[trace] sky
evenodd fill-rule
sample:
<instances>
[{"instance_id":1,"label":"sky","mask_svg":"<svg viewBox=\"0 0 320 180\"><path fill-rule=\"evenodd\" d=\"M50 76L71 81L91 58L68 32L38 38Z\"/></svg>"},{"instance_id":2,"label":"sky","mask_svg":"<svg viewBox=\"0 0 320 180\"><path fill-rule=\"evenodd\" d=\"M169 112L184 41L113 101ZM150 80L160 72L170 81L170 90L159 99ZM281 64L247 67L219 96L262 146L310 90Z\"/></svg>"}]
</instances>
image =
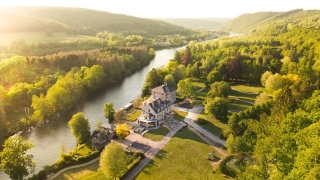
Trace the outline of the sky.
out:
<instances>
[{"instance_id":1,"label":"sky","mask_svg":"<svg viewBox=\"0 0 320 180\"><path fill-rule=\"evenodd\" d=\"M209 17L230 18L234 18L242 14L249 13L253 13L263 11L287 11L300 8L306 9L320 9L320 3L315 0L240 0L174 0L97 0L91 0L87 1L81 0L76 1L66 0L0 0L0 6L48 6L71 7L78 7L105 11L113 13L124 14L144 18L205 18Z\"/></svg>"}]
</instances>

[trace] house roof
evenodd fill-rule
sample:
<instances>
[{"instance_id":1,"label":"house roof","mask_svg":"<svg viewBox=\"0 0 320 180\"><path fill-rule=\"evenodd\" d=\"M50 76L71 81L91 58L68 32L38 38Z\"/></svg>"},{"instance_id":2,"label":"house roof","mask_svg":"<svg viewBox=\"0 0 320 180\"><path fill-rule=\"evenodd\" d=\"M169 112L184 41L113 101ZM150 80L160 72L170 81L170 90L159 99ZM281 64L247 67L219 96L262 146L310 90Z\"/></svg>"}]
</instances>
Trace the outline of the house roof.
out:
<instances>
[{"instance_id":1,"label":"house roof","mask_svg":"<svg viewBox=\"0 0 320 180\"><path fill-rule=\"evenodd\" d=\"M149 105L152 108L154 112L158 113L170 105L171 105L171 101L167 100L162 100L159 98L156 99L146 105L143 109L144 111Z\"/></svg>"},{"instance_id":2,"label":"house roof","mask_svg":"<svg viewBox=\"0 0 320 180\"><path fill-rule=\"evenodd\" d=\"M113 130L115 129L115 125L107 123L104 124L100 126L103 128Z\"/></svg>"},{"instance_id":3,"label":"house roof","mask_svg":"<svg viewBox=\"0 0 320 180\"><path fill-rule=\"evenodd\" d=\"M163 85L162 85L152 89L152 93L153 92L163 93L172 92L176 90L176 88L168 86L165 84Z\"/></svg>"}]
</instances>

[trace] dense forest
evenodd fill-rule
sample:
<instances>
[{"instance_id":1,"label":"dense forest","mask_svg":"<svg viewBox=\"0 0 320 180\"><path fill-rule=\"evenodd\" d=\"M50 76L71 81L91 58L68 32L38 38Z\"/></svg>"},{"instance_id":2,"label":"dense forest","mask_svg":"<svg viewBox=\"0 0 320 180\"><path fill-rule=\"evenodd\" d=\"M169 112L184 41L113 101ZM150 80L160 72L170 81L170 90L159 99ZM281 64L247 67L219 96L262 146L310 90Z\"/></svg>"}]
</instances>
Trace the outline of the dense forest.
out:
<instances>
[{"instance_id":1,"label":"dense forest","mask_svg":"<svg viewBox=\"0 0 320 180\"><path fill-rule=\"evenodd\" d=\"M180 26L181 26L192 29L206 29L210 30L213 29L217 29L230 19L227 18L167 18L163 19L156 19L162 21Z\"/></svg>"},{"instance_id":2,"label":"dense forest","mask_svg":"<svg viewBox=\"0 0 320 180\"><path fill-rule=\"evenodd\" d=\"M146 37L152 37L160 35L175 35L173 34L188 35L196 33L189 29L167 23L166 22L130 16L119 14L115 14L106 12L81 8L48 7L8 7L0 9L0 16L2 17L0 21L0 32L44 32L48 30L55 32L66 32L70 34L95 35L97 32L106 31L114 33L121 33L126 36L134 34Z\"/></svg>"},{"instance_id":3,"label":"dense forest","mask_svg":"<svg viewBox=\"0 0 320 180\"><path fill-rule=\"evenodd\" d=\"M226 146L232 155L223 161L224 165L234 159L236 163L236 168L225 167L223 173L239 179L320 179L319 166L320 123L319 119L320 77L320 45L319 41L320 37L319 22L319 11L311 11L296 10L283 13L258 13L251 15L244 15L239 17L251 17L246 25L248 30L260 27L248 35L230 38L222 37L217 40L197 43L190 42L185 50L179 51L166 67L151 70L148 75L142 91L144 96L150 94L150 89L164 82L178 87L178 91L183 88L187 89L190 82L187 78L191 77L205 79L209 92L204 102L205 108L214 101L220 100L228 95L221 94L227 86L223 81L229 82L260 83L267 89L270 95L262 93L256 98L260 101L252 107L234 114L229 117L224 116L216 119L227 121L231 131L223 134L227 138ZM271 24L260 25L261 19L270 19ZM239 24L235 24L233 29L238 30L246 26ZM192 97L192 91L189 95L187 91L181 91L183 95Z\"/></svg>"},{"instance_id":4,"label":"dense forest","mask_svg":"<svg viewBox=\"0 0 320 180\"><path fill-rule=\"evenodd\" d=\"M280 29L286 31L290 29L296 27L303 28L320 29L320 15L319 10L309 10L297 9L292 11L282 12L259 12L251 14L244 14L230 20L221 26L220 30L248 33L259 31L268 28Z\"/></svg>"}]
</instances>

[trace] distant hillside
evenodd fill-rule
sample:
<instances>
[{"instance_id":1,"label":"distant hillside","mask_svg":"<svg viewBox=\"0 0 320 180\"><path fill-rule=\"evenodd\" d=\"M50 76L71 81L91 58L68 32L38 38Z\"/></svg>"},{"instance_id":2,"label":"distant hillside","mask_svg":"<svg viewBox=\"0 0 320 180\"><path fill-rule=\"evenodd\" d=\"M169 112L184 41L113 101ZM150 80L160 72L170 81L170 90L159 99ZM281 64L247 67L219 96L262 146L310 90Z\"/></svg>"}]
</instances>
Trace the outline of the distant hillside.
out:
<instances>
[{"instance_id":1,"label":"distant hillside","mask_svg":"<svg viewBox=\"0 0 320 180\"><path fill-rule=\"evenodd\" d=\"M244 14L230 20L221 26L220 30L239 32L246 33L255 32L258 30L263 30L267 28L276 30L274 29L280 28L283 30L284 28L288 28L296 26L296 27L300 27L319 28L320 22L320 10L309 10L297 9L292 11L282 12L261 12L250 14ZM288 27L282 27L286 25Z\"/></svg>"},{"instance_id":2,"label":"distant hillside","mask_svg":"<svg viewBox=\"0 0 320 180\"><path fill-rule=\"evenodd\" d=\"M180 26L181 26L192 29L200 28L209 29L217 29L223 24L229 20L228 18L168 18L164 19L156 19L159 20L164 21L166 22Z\"/></svg>"},{"instance_id":3,"label":"distant hillside","mask_svg":"<svg viewBox=\"0 0 320 180\"><path fill-rule=\"evenodd\" d=\"M8 7L0 9L0 32L24 32L45 31L49 29L54 32L63 31L70 33L89 35L93 35L100 31L121 32L125 34L136 34L144 36L165 35L181 34L185 35L195 33L191 30L164 22L155 20L140 18L119 14L108 13L108 12L79 8L51 7Z\"/></svg>"}]
</instances>

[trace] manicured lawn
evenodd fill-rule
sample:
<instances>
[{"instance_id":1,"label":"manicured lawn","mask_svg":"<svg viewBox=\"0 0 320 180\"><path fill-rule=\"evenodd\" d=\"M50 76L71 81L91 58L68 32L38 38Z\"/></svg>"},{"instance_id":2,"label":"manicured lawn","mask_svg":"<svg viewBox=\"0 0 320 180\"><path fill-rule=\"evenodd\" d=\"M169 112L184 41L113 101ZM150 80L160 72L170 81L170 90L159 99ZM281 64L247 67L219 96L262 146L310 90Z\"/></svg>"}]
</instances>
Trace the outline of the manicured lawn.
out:
<instances>
[{"instance_id":1,"label":"manicured lawn","mask_svg":"<svg viewBox=\"0 0 320 180\"><path fill-rule=\"evenodd\" d=\"M214 151L214 149L193 132L186 128L182 129L184 130L178 132L168 143L149 163L138 175L135 179L139 180L160 179L224 179L221 173L213 173L212 161L207 160L205 157L210 153ZM215 152L216 156L223 158L219 153Z\"/></svg>"},{"instance_id":2,"label":"manicured lawn","mask_svg":"<svg viewBox=\"0 0 320 180\"><path fill-rule=\"evenodd\" d=\"M92 152L91 141L89 141L85 144L81 145L74 149L75 152L76 150L76 154L80 155L78 156L86 155L90 152Z\"/></svg>"},{"instance_id":3,"label":"manicured lawn","mask_svg":"<svg viewBox=\"0 0 320 180\"><path fill-rule=\"evenodd\" d=\"M248 103L237 100L232 97L228 97L227 99L228 103L228 108L232 110L236 110L241 111L246 109L252 106L254 106Z\"/></svg>"},{"instance_id":4,"label":"manicured lawn","mask_svg":"<svg viewBox=\"0 0 320 180\"><path fill-rule=\"evenodd\" d=\"M74 41L74 40L90 38L90 36L74 35L69 35L64 32L55 33L54 32L52 36L46 36L45 32L18 32L16 33L0 33L0 45L3 45L10 46L13 41L18 41L19 39L23 39L28 44L34 43L35 44L40 43L44 43L56 41L60 41L69 40Z\"/></svg>"},{"instance_id":5,"label":"manicured lawn","mask_svg":"<svg viewBox=\"0 0 320 180\"><path fill-rule=\"evenodd\" d=\"M232 90L230 94L230 96L234 96L242 100L248 101L253 103L258 95L259 94L249 94L233 90Z\"/></svg>"},{"instance_id":6,"label":"manicured lawn","mask_svg":"<svg viewBox=\"0 0 320 180\"><path fill-rule=\"evenodd\" d=\"M94 174L98 174L98 172L101 172L103 176L105 175L100 171L97 171L97 170L99 167L99 160L95 162L84 167L77 168L69 170L68 170L56 177L55 180L66 180L83 179L87 179L84 177L87 177ZM101 180L105 178L105 177L100 177Z\"/></svg>"},{"instance_id":7,"label":"manicured lawn","mask_svg":"<svg viewBox=\"0 0 320 180\"><path fill-rule=\"evenodd\" d=\"M227 124L215 119L215 118L209 116L204 114L200 114L198 117L198 119L201 119L205 121L205 124L203 125L199 125L202 127L213 134L219 137L225 129L225 131L230 131L230 127Z\"/></svg>"},{"instance_id":8,"label":"manicured lawn","mask_svg":"<svg viewBox=\"0 0 320 180\"><path fill-rule=\"evenodd\" d=\"M188 112L181 111L177 110L173 110L174 114L174 119L180 121L181 121L187 116Z\"/></svg>"},{"instance_id":9,"label":"manicured lawn","mask_svg":"<svg viewBox=\"0 0 320 180\"><path fill-rule=\"evenodd\" d=\"M164 127L160 127L159 129L153 130L149 130L148 133L147 133L143 136L146 138L148 138L154 141L161 141L163 138L169 131L168 129Z\"/></svg>"},{"instance_id":10,"label":"manicured lawn","mask_svg":"<svg viewBox=\"0 0 320 180\"><path fill-rule=\"evenodd\" d=\"M126 117L126 120L130 121L134 121L137 120L137 119L141 114L142 113L141 110L136 110L134 111L136 112L132 113Z\"/></svg>"},{"instance_id":11,"label":"manicured lawn","mask_svg":"<svg viewBox=\"0 0 320 180\"><path fill-rule=\"evenodd\" d=\"M195 94L195 98L200 99L205 99L207 95L208 91L208 90L203 88L205 88L205 80L193 78L191 80L192 84L195 88L196 92Z\"/></svg>"}]
</instances>

